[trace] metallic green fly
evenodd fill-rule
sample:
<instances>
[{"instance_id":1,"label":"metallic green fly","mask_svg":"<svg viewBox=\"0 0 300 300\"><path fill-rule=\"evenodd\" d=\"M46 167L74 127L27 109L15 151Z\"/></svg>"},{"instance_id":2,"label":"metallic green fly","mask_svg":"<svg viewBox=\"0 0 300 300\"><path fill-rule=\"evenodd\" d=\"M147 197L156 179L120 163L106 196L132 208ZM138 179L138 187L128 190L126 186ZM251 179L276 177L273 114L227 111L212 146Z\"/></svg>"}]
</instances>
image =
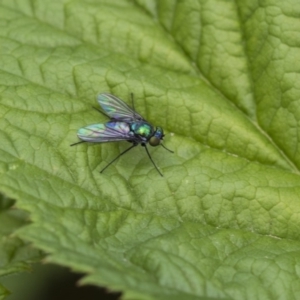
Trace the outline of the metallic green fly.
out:
<instances>
[{"instance_id":1,"label":"metallic green fly","mask_svg":"<svg viewBox=\"0 0 300 300\"><path fill-rule=\"evenodd\" d=\"M100 143L110 142L127 141L133 144L128 148L122 152L100 171L100 174L120 157L139 144L144 147L149 158L160 175L163 176L155 164L148 150L147 146L148 142L152 146L156 146L160 145L173 154L173 152L164 146L161 142L163 140L164 134L163 130L160 126L155 128L139 114L135 111L134 106L133 95L131 92L132 105L132 109L120 99L113 95L105 93L97 96L97 100L104 112L101 111L96 108L99 112L110 118L110 121L103 123L90 125L79 129L77 135L81 141L70 146L85 142Z\"/></svg>"}]
</instances>

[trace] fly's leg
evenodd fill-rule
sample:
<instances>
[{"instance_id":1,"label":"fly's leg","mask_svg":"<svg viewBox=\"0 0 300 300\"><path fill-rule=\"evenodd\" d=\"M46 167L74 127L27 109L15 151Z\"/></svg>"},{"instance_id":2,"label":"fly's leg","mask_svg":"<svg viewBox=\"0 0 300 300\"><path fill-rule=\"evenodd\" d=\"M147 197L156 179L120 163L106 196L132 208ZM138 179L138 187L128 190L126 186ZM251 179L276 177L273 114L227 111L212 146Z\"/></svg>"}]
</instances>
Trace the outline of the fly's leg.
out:
<instances>
[{"instance_id":1,"label":"fly's leg","mask_svg":"<svg viewBox=\"0 0 300 300\"><path fill-rule=\"evenodd\" d=\"M100 173L104 173L102 172L106 169L120 157L126 153L130 150L138 145L137 143L132 143L134 144L122 152L107 165L100 171Z\"/></svg>"},{"instance_id":2,"label":"fly's leg","mask_svg":"<svg viewBox=\"0 0 300 300\"><path fill-rule=\"evenodd\" d=\"M163 175L159 170L153 160L150 154L146 145L147 144L142 143L141 145L144 147L147 153L147 154L151 161L154 166L160 175L163 177Z\"/></svg>"}]
</instances>

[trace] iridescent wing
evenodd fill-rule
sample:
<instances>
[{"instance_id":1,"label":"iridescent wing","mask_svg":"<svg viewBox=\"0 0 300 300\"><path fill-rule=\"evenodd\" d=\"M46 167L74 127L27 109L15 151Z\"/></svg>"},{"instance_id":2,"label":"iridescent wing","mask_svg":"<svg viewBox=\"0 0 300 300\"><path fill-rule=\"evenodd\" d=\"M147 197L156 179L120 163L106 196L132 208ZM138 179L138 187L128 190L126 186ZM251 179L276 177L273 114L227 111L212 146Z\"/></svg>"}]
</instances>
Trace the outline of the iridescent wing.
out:
<instances>
[{"instance_id":1,"label":"iridescent wing","mask_svg":"<svg viewBox=\"0 0 300 300\"><path fill-rule=\"evenodd\" d=\"M141 141L134 136L132 136L128 123L124 122L108 122L104 124L95 124L84 127L79 129L77 133L78 138L86 142L94 142L96 143L120 141L126 140L134 142L139 142Z\"/></svg>"},{"instance_id":2,"label":"iridescent wing","mask_svg":"<svg viewBox=\"0 0 300 300\"><path fill-rule=\"evenodd\" d=\"M120 99L113 95L105 93L106 94L99 94L97 97L97 101L108 116L113 119L127 122L139 120L145 120L142 116L137 113L124 102Z\"/></svg>"}]
</instances>

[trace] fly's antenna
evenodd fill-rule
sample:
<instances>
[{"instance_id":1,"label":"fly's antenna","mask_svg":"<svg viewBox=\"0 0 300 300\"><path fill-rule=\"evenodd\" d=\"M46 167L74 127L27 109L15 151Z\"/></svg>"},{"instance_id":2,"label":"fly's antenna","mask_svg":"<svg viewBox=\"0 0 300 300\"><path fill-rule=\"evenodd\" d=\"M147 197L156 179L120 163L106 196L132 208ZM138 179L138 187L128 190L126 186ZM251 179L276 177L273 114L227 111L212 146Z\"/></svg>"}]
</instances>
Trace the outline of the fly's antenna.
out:
<instances>
[{"instance_id":1,"label":"fly's antenna","mask_svg":"<svg viewBox=\"0 0 300 300\"><path fill-rule=\"evenodd\" d=\"M150 159L152 163L160 175L163 177L163 175L159 170L153 160L150 154L146 145L147 144L142 144L142 145L145 149L148 155L148 156Z\"/></svg>"},{"instance_id":2,"label":"fly's antenna","mask_svg":"<svg viewBox=\"0 0 300 300\"><path fill-rule=\"evenodd\" d=\"M168 151L172 153L173 153L175 152L171 150L166 147L161 143L160 144L161 146Z\"/></svg>"}]
</instances>

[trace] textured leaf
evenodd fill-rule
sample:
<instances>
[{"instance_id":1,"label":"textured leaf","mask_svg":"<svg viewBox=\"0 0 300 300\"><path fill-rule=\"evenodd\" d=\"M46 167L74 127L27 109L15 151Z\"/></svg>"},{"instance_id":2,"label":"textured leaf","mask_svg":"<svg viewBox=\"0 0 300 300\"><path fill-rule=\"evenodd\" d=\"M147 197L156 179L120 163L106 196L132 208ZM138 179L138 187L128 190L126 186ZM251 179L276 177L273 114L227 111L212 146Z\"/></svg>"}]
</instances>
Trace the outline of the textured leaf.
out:
<instances>
[{"instance_id":1,"label":"textured leaf","mask_svg":"<svg viewBox=\"0 0 300 300\"><path fill-rule=\"evenodd\" d=\"M83 281L123 291L126 299L298 299L300 295L299 271L300 267L300 206L299 95L300 46L299 31L300 4L295 0L285 2L277 0L253 1L246 0L128 1L58 1L0 0L1 53L0 58L0 171L1 191L18 201L18 207L29 211L33 224L19 231L19 236L33 242L35 246L48 252L49 260L88 274ZM166 132L165 145L176 152L172 155L160 147L150 149L152 157L164 174L163 179L159 176L142 148L132 150L100 175L99 170L127 147L126 143L68 146L76 141L76 131L81 127L107 120L90 107L97 105L95 98L99 92L110 92L130 103L129 94L135 92L135 109L152 123L163 127Z\"/></svg>"}]
</instances>

